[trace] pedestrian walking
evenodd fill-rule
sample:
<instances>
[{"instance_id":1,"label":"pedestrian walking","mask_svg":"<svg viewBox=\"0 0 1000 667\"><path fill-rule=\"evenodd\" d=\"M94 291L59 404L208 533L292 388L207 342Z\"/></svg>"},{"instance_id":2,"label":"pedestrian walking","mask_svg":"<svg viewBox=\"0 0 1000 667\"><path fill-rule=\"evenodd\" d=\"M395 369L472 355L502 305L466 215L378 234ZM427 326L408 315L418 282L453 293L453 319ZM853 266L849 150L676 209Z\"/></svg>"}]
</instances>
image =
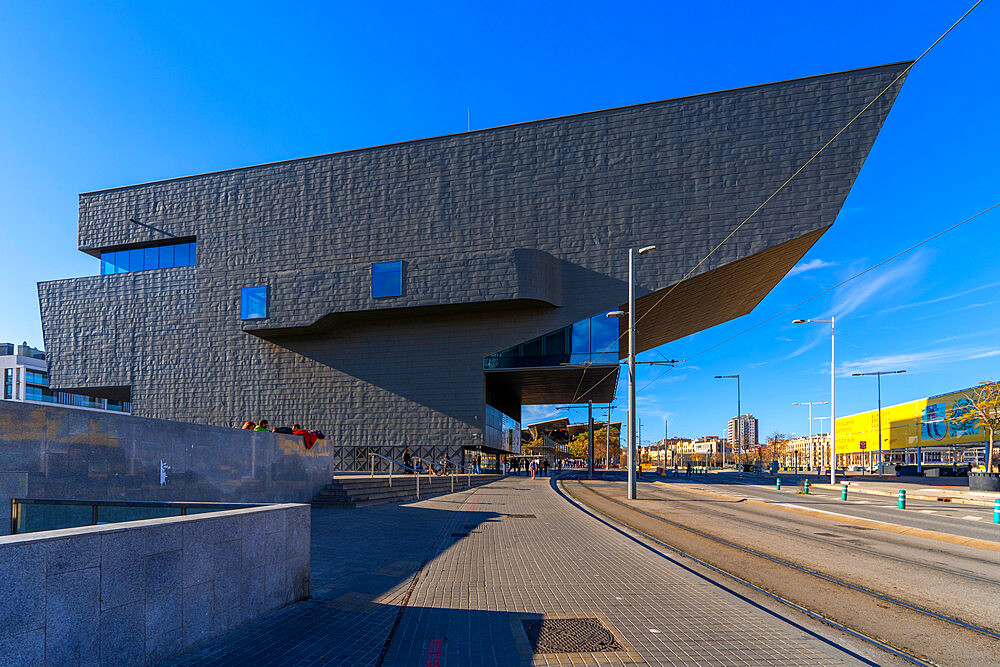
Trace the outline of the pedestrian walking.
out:
<instances>
[{"instance_id":1,"label":"pedestrian walking","mask_svg":"<svg viewBox=\"0 0 1000 667\"><path fill-rule=\"evenodd\" d=\"M410 469L412 469L412 454L407 446L402 453L402 462L405 467L404 470L404 474L412 472Z\"/></svg>"},{"instance_id":2,"label":"pedestrian walking","mask_svg":"<svg viewBox=\"0 0 1000 667\"><path fill-rule=\"evenodd\" d=\"M530 473L530 477L533 481L535 479L538 466L536 460L532 460L529 467Z\"/></svg>"},{"instance_id":3,"label":"pedestrian walking","mask_svg":"<svg viewBox=\"0 0 1000 667\"><path fill-rule=\"evenodd\" d=\"M444 474L446 475L450 474L449 471L448 466L450 462L449 454L446 452L441 460Z\"/></svg>"},{"instance_id":4,"label":"pedestrian walking","mask_svg":"<svg viewBox=\"0 0 1000 667\"><path fill-rule=\"evenodd\" d=\"M543 459L542 462L542 472L543 476L548 476L548 472L549 464L547 459Z\"/></svg>"}]
</instances>

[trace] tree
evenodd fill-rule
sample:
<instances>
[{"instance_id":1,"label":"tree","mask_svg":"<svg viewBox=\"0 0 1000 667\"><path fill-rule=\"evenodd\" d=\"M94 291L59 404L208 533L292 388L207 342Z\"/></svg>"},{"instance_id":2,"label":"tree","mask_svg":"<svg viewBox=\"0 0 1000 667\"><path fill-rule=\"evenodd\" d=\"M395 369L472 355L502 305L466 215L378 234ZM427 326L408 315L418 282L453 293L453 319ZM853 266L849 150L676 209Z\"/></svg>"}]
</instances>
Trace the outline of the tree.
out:
<instances>
[{"instance_id":1,"label":"tree","mask_svg":"<svg viewBox=\"0 0 1000 667\"><path fill-rule=\"evenodd\" d=\"M966 394L972 411L986 428L989 434L986 444L986 472L994 472L994 455L995 451L994 442L995 434L1000 428L1000 381L986 381L973 388Z\"/></svg>"},{"instance_id":2,"label":"tree","mask_svg":"<svg viewBox=\"0 0 1000 667\"><path fill-rule=\"evenodd\" d=\"M607 427L595 429L594 438L594 453L595 459L603 459L606 454L612 459L621 456L619 428L612 427L610 447L606 447L606 437ZM588 456L588 435L586 431L574 437L569 444L570 453L571 457L587 460Z\"/></svg>"}]
</instances>

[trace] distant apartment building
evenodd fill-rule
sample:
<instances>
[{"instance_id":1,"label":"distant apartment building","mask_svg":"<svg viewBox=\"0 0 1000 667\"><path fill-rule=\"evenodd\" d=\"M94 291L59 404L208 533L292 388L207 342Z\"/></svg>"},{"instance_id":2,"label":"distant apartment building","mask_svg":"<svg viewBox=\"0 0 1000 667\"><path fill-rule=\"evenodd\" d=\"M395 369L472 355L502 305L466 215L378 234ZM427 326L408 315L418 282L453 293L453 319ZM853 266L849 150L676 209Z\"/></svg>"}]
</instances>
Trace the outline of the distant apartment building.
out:
<instances>
[{"instance_id":1,"label":"distant apartment building","mask_svg":"<svg viewBox=\"0 0 1000 667\"><path fill-rule=\"evenodd\" d=\"M744 450L748 447L759 445L759 431L758 420L751 414L744 414L733 418L729 421L727 431L727 438L728 442L733 443L734 448L741 446Z\"/></svg>"},{"instance_id":2,"label":"distant apartment building","mask_svg":"<svg viewBox=\"0 0 1000 667\"><path fill-rule=\"evenodd\" d=\"M44 351L31 347L25 342L19 345L11 343L0 343L0 375L3 379L2 399L28 403L47 403L82 409L130 413L130 402L120 401L61 391L54 391L49 388L49 379Z\"/></svg>"}]
</instances>

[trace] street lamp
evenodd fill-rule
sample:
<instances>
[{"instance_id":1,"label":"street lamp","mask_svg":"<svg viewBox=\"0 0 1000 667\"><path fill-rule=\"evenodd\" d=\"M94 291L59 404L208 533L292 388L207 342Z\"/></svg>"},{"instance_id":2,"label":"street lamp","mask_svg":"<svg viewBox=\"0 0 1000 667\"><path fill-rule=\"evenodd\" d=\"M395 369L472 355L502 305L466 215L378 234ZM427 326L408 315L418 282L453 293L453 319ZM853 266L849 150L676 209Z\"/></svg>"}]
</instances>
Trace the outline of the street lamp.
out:
<instances>
[{"instance_id":1,"label":"street lamp","mask_svg":"<svg viewBox=\"0 0 1000 667\"><path fill-rule=\"evenodd\" d=\"M824 401L822 402L796 402L792 405L809 405L809 438L810 450L809 465L812 466L814 457L814 446L812 434L812 405L821 405L829 403Z\"/></svg>"},{"instance_id":2,"label":"street lamp","mask_svg":"<svg viewBox=\"0 0 1000 667\"><path fill-rule=\"evenodd\" d=\"M882 375L899 374L905 373L905 370L898 370L896 371L880 371L861 373L853 373L852 377L869 376L876 376L878 389L878 457L877 461L878 471L878 477L882 477L883 473L882 468L882 436L881 413L881 391L880 387Z\"/></svg>"},{"instance_id":3,"label":"street lamp","mask_svg":"<svg viewBox=\"0 0 1000 667\"><path fill-rule=\"evenodd\" d=\"M636 445L635 441L636 423L636 412L635 397L636 389L635 366L635 304L633 260L635 252L633 248L629 248L628 275L628 430L627 434L628 442L628 470L627 499L636 499ZM657 250L655 245L640 247L637 252L641 256ZM621 317L625 314L620 310L607 313L608 317Z\"/></svg>"},{"instance_id":4,"label":"street lamp","mask_svg":"<svg viewBox=\"0 0 1000 667\"><path fill-rule=\"evenodd\" d=\"M736 432L738 441L737 446L737 462L738 474L742 476L742 462L741 455L742 451L741 404L740 375L737 374L733 375L716 375L714 379L726 379L735 378L737 381L738 407L737 416L737 425ZM724 455L724 447L723 452Z\"/></svg>"},{"instance_id":5,"label":"street lamp","mask_svg":"<svg viewBox=\"0 0 1000 667\"><path fill-rule=\"evenodd\" d=\"M815 319L795 319L792 324L813 323L818 323L822 324L829 323L831 326L831 366L830 370L831 398L830 402L831 408L831 412L830 419L831 423L830 432L830 483L835 485L836 481L835 417L835 317Z\"/></svg>"}]
</instances>

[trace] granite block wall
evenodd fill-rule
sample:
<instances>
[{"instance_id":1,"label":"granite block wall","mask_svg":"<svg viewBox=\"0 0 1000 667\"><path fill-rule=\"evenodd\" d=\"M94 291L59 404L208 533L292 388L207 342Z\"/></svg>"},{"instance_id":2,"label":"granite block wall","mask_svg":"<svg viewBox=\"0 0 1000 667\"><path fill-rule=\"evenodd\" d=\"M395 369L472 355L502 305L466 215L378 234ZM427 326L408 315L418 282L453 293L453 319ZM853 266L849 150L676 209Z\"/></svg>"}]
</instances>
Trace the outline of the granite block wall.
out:
<instances>
[{"instance_id":1,"label":"granite block wall","mask_svg":"<svg viewBox=\"0 0 1000 667\"><path fill-rule=\"evenodd\" d=\"M129 387L134 415L231 426L251 416L310 424L356 445L480 444L485 418L482 357L624 303L627 248L657 243L662 251L644 258L637 275L639 296L664 289L689 273L702 274L800 238L810 238L765 276L736 277L759 285L751 290L713 290L713 311L731 317L748 311L836 217L902 84L903 63L834 74L83 194L80 198L80 250L92 253L181 237L198 239L197 266L45 282L38 286L51 382L59 388ZM889 90L704 264L698 262L879 93ZM406 277L402 296L377 299L370 297L370 263L403 260ZM240 287L267 285L270 311L265 321L249 323L239 320Z\"/></svg>"},{"instance_id":2,"label":"granite block wall","mask_svg":"<svg viewBox=\"0 0 1000 667\"><path fill-rule=\"evenodd\" d=\"M77 410L56 406L41 406L0 400L0 535L9 533L11 497L93 500L123 500L232 502L309 502L343 463L344 455L329 440L319 441L308 451L300 437Z\"/></svg>"},{"instance_id":3,"label":"granite block wall","mask_svg":"<svg viewBox=\"0 0 1000 667\"><path fill-rule=\"evenodd\" d=\"M273 506L0 537L0 654L4 665L17 666L80 664L120 665L157 664L198 642L218 635L280 607L310 596L310 508L305 505L282 504Z\"/></svg>"}]
</instances>

